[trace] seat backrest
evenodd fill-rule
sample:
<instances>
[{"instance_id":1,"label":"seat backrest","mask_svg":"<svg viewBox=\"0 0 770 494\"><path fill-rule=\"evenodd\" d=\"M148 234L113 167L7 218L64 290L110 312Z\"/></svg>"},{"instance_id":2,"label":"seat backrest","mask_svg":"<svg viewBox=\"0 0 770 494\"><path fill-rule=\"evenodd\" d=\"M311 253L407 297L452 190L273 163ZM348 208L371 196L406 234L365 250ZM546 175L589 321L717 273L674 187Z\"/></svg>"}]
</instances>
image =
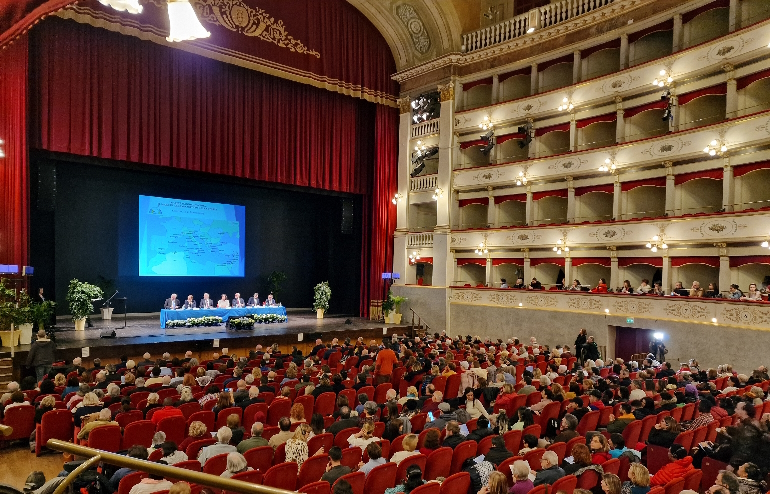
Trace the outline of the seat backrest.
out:
<instances>
[{"instance_id":1,"label":"seat backrest","mask_svg":"<svg viewBox=\"0 0 770 494\"><path fill-rule=\"evenodd\" d=\"M619 474L620 460L616 458L614 458L604 462L601 466L602 466L604 473L609 473L617 475Z\"/></svg>"},{"instance_id":2,"label":"seat backrest","mask_svg":"<svg viewBox=\"0 0 770 494\"><path fill-rule=\"evenodd\" d=\"M320 414L324 416L332 415L334 413L336 398L335 392L326 392L320 394L314 402L314 412ZM351 404L357 403L354 401L350 401ZM354 395L356 390L353 390Z\"/></svg>"},{"instance_id":3,"label":"seat backrest","mask_svg":"<svg viewBox=\"0 0 770 494\"><path fill-rule=\"evenodd\" d=\"M147 476L146 472L134 472L127 475L120 480L119 486L117 494L129 494L132 487L138 484L141 480Z\"/></svg>"},{"instance_id":4,"label":"seat backrest","mask_svg":"<svg viewBox=\"0 0 770 494\"><path fill-rule=\"evenodd\" d=\"M342 454L341 465L347 466L351 468L351 470L355 470L362 458L362 451L360 447L350 447L342 450Z\"/></svg>"},{"instance_id":5,"label":"seat backrest","mask_svg":"<svg viewBox=\"0 0 770 494\"><path fill-rule=\"evenodd\" d=\"M344 480L350 484L352 489L353 494L364 494L364 489L365 485L366 475L364 472L353 472L342 476L334 482L336 483ZM334 486L331 487L334 489Z\"/></svg>"},{"instance_id":6,"label":"seat backrest","mask_svg":"<svg viewBox=\"0 0 770 494\"><path fill-rule=\"evenodd\" d=\"M477 451L477 455L486 455L492 446L492 440L496 437L492 435L483 438L478 444Z\"/></svg>"},{"instance_id":7,"label":"seat backrest","mask_svg":"<svg viewBox=\"0 0 770 494\"><path fill-rule=\"evenodd\" d=\"M585 470L579 477L578 475L577 486L575 487L582 489L590 490L594 487L599 484L599 477L598 473L594 470Z\"/></svg>"},{"instance_id":8,"label":"seat backrest","mask_svg":"<svg viewBox=\"0 0 770 494\"><path fill-rule=\"evenodd\" d=\"M224 453L222 454L216 455L208 459L203 465L203 473L219 476L226 470L228 453Z\"/></svg>"},{"instance_id":9,"label":"seat backrest","mask_svg":"<svg viewBox=\"0 0 770 494\"><path fill-rule=\"evenodd\" d=\"M546 450L541 448L537 448L528 452L524 455L524 459L529 463L529 466L532 471L539 471L541 468L540 461L542 457Z\"/></svg>"},{"instance_id":10,"label":"seat backrest","mask_svg":"<svg viewBox=\"0 0 770 494\"><path fill-rule=\"evenodd\" d=\"M577 478L573 475L568 475L559 479L552 484L550 489L552 493L563 492L566 494L572 494L577 485Z\"/></svg>"},{"instance_id":11,"label":"seat backrest","mask_svg":"<svg viewBox=\"0 0 770 494\"><path fill-rule=\"evenodd\" d=\"M471 440L469 441L465 441L461 443L454 448L450 471L450 475L460 471L465 460L476 455L477 443Z\"/></svg>"},{"instance_id":12,"label":"seat backrest","mask_svg":"<svg viewBox=\"0 0 770 494\"><path fill-rule=\"evenodd\" d=\"M311 395L303 395L298 397L294 400L294 404L300 403L303 407L304 413L305 418L309 421L313 413L314 409L314 404L315 398Z\"/></svg>"},{"instance_id":13,"label":"seat backrest","mask_svg":"<svg viewBox=\"0 0 770 494\"><path fill-rule=\"evenodd\" d=\"M356 433L361 430L358 428L348 428L344 429L335 435L334 440L334 445L344 449L348 447L348 440L351 435Z\"/></svg>"},{"instance_id":14,"label":"seat backrest","mask_svg":"<svg viewBox=\"0 0 770 494\"><path fill-rule=\"evenodd\" d=\"M538 424L534 424L524 428L524 429L522 433L522 437L527 435L530 434L538 438L541 436L541 426Z\"/></svg>"},{"instance_id":15,"label":"seat backrest","mask_svg":"<svg viewBox=\"0 0 770 494\"><path fill-rule=\"evenodd\" d=\"M600 411L592 411L585 414L581 419L576 429L577 432L582 436L586 436L587 432L596 430L599 422L600 415Z\"/></svg>"},{"instance_id":16,"label":"seat backrest","mask_svg":"<svg viewBox=\"0 0 770 494\"><path fill-rule=\"evenodd\" d=\"M417 454L406 458L399 463L396 474L396 485L403 483L406 477L406 473L408 468L413 465L418 465L423 473L425 471L427 458L426 456L421 454Z\"/></svg>"},{"instance_id":17,"label":"seat backrest","mask_svg":"<svg viewBox=\"0 0 770 494\"><path fill-rule=\"evenodd\" d=\"M683 489L685 484L685 480L681 476L671 480L664 486L665 494L679 494Z\"/></svg>"},{"instance_id":18,"label":"seat backrest","mask_svg":"<svg viewBox=\"0 0 770 494\"><path fill-rule=\"evenodd\" d=\"M297 481L297 489L316 481L322 477L324 473L329 460L328 454L319 454L321 455L312 456L303 462L299 470Z\"/></svg>"},{"instance_id":19,"label":"seat backrest","mask_svg":"<svg viewBox=\"0 0 770 494\"><path fill-rule=\"evenodd\" d=\"M294 491L296 487L298 468L296 462L285 462L271 467L264 475L263 480L263 485L283 489L290 491Z\"/></svg>"},{"instance_id":20,"label":"seat backrest","mask_svg":"<svg viewBox=\"0 0 770 494\"><path fill-rule=\"evenodd\" d=\"M641 433L642 425L643 425L641 420L634 420L627 425L623 430L622 435L624 439L624 444L628 447L634 449L639 440Z\"/></svg>"},{"instance_id":21,"label":"seat backrest","mask_svg":"<svg viewBox=\"0 0 770 494\"><path fill-rule=\"evenodd\" d=\"M275 450L272 462L273 465L277 465L286 462L286 444L285 442L278 445Z\"/></svg>"},{"instance_id":22,"label":"seat backrest","mask_svg":"<svg viewBox=\"0 0 770 494\"><path fill-rule=\"evenodd\" d=\"M7 409L3 422L7 426L14 428L11 434L3 438L6 441L28 438L35 429L35 407L31 405L20 405Z\"/></svg>"},{"instance_id":23,"label":"seat backrest","mask_svg":"<svg viewBox=\"0 0 770 494\"><path fill-rule=\"evenodd\" d=\"M647 467L651 475L653 475L663 466L670 462L668 452L668 448L650 444L647 447Z\"/></svg>"},{"instance_id":24,"label":"seat backrest","mask_svg":"<svg viewBox=\"0 0 770 494\"><path fill-rule=\"evenodd\" d=\"M447 477L441 485L440 494L452 494L469 492L471 481L469 473L465 472L460 472Z\"/></svg>"},{"instance_id":25,"label":"seat backrest","mask_svg":"<svg viewBox=\"0 0 770 494\"><path fill-rule=\"evenodd\" d=\"M242 419L243 408L238 407L229 407L227 408L221 409L217 415L216 426L216 430L220 429L219 428L227 426L227 420L229 416L233 414L237 415L240 422Z\"/></svg>"},{"instance_id":26,"label":"seat backrest","mask_svg":"<svg viewBox=\"0 0 770 494\"><path fill-rule=\"evenodd\" d=\"M366 477L364 488L365 494L384 494L385 489L390 488L395 486L395 481L397 470L396 464L388 462L372 469Z\"/></svg>"},{"instance_id":27,"label":"seat backrest","mask_svg":"<svg viewBox=\"0 0 770 494\"><path fill-rule=\"evenodd\" d=\"M426 483L416 488L411 491L412 494L440 494L441 490L440 484L433 482L429 482L431 483Z\"/></svg>"},{"instance_id":28,"label":"seat backrest","mask_svg":"<svg viewBox=\"0 0 770 494\"><path fill-rule=\"evenodd\" d=\"M547 449L548 451L552 451L556 453L558 458L559 464L560 464L566 456L567 448L567 443L560 442L556 443L550 445Z\"/></svg>"},{"instance_id":29,"label":"seat backrest","mask_svg":"<svg viewBox=\"0 0 770 494\"><path fill-rule=\"evenodd\" d=\"M193 402L183 403L177 407L182 413L186 421L193 413L200 411L201 407L197 401L191 401Z\"/></svg>"},{"instance_id":30,"label":"seat backrest","mask_svg":"<svg viewBox=\"0 0 770 494\"><path fill-rule=\"evenodd\" d=\"M375 389L374 397L374 401L378 403L386 403L386 395L389 390L394 388L391 383L383 383L378 385Z\"/></svg>"},{"instance_id":31,"label":"seat backrest","mask_svg":"<svg viewBox=\"0 0 770 494\"><path fill-rule=\"evenodd\" d=\"M683 490L693 490L697 492L700 492L701 481L702 477L702 470L698 469L694 469L684 475L684 483Z\"/></svg>"},{"instance_id":32,"label":"seat backrest","mask_svg":"<svg viewBox=\"0 0 770 494\"><path fill-rule=\"evenodd\" d=\"M273 426L277 426L280 418L286 416L287 418L290 414L290 411L292 404L290 400L286 399L275 399L268 408L267 421L268 425Z\"/></svg>"},{"instance_id":33,"label":"seat backrest","mask_svg":"<svg viewBox=\"0 0 770 494\"><path fill-rule=\"evenodd\" d=\"M120 450L122 437L120 427L116 425L112 425L110 426L101 426L94 429L89 433L88 440L88 447L114 453Z\"/></svg>"},{"instance_id":34,"label":"seat backrest","mask_svg":"<svg viewBox=\"0 0 770 494\"><path fill-rule=\"evenodd\" d=\"M202 411L195 412L187 418L187 423L188 425L194 421L199 421L203 423L206 427L208 432L215 432L215 426L216 424L215 415L212 411L208 410L200 410Z\"/></svg>"},{"instance_id":35,"label":"seat backrest","mask_svg":"<svg viewBox=\"0 0 770 494\"><path fill-rule=\"evenodd\" d=\"M247 471L236 474L231 477L232 480L238 480L254 484L262 484L263 473L259 471L251 470L252 471ZM234 491L222 491L222 494L238 494Z\"/></svg>"},{"instance_id":36,"label":"seat backrest","mask_svg":"<svg viewBox=\"0 0 770 494\"><path fill-rule=\"evenodd\" d=\"M126 426L131 423L139 420L143 420L143 415L141 411L137 410L131 410L127 412L122 412L116 415L114 419L119 424L121 428L125 429Z\"/></svg>"},{"instance_id":37,"label":"seat backrest","mask_svg":"<svg viewBox=\"0 0 770 494\"><path fill-rule=\"evenodd\" d=\"M330 433L323 433L325 434L314 435L308 442L308 450L311 454L316 452L319 448L323 447L324 451L328 453L329 449L333 446L334 436Z\"/></svg>"},{"instance_id":38,"label":"seat backrest","mask_svg":"<svg viewBox=\"0 0 770 494\"><path fill-rule=\"evenodd\" d=\"M522 430L512 430L504 433L503 437L505 442L506 448L510 451L515 455L519 452L522 435Z\"/></svg>"},{"instance_id":39,"label":"seat backrest","mask_svg":"<svg viewBox=\"0 0 770 494\"><path fill-rule=\"evenodd\" d=\"M216 443L216 439L212 438L207 438L196 441L191 442L187 447L185 452L189 459L197 459L199 453L202 448Z\"/></svg>"},{"instance_id":40,"label":"seat backrest","mask_svg":"<svg viewBox=\"0 0 770 494\"><path fill-rule=\"evenodd\" d=\"M244 454L244 458L246 459L248 466L264 473L272 466L273 454L274 454L272 446L263 446L261 447L254 448L247 450Z\"/></svg>"},{"instance_id":41,"label":"seat backrest","mask_svg":"<svg viewBox=\"0 0 770 494\"><path fill-rule=\"evenodd\" d=\"M599 425L601 427L606 427L609 423L610 417L613 413L613 407L606 407L599 410L600 414Z\"/></svg>"},{"instance_id":42,"label":"seat backrest","mask_svg":"<svg viewBox=\"0 0 770 494\"><path fill-rule=\"evenodd\" d=\"M693 438L694 434L694 431L686 431L679 434L676 438L674 442L681 445L688 451L689 451L692 445Z\"/></svg>"},{"instance_id":43,"label":"seat backrest","mask_svg":"<svg viewBox=\"0 0 770 494\"><path fill-rule=\"evenodd\" d=\"M247 431L251 431L251 427L256 421L255 415L260 411L264 413L265 417L267 417L267 413L268 407L266 403L255 403L246 407L243 412L242 421L243 428Z\"/></svg>"},{"instance_id":44,"label":"seat backrest","mask_svg":"<svg viewBox=\"0 0 770 494\"><path fill-rule=\"evenodd\" d=\"M183 416L174 416L172 417L165 417L159 421L156 427L156 431L162 431L166 433L166 440L174 442L178 445L185 439L185 434L186 424Z\"/></svg>"},{"instance_id":45,"label":"seat backrest","mask_svg":"<svg viewBox=\"0 0 770 494\"><path fill-rule=\"evenodd\" d=\"M298 490L298 492L309 494L330 494L330 486L328 482L324 481L317 481L306 485Z\"/></svg>"},{"instance_id":46,"label":"seat backrest","mask_svg":"<svg viewBox=\"0 0 770 494\"><path fill-rule=\"evenodd\" d=\"M123 443L124 449L127 449L134 445L141 445L145 447L150 447L152 443L152 438L155 432L155 424L148 420L140 420L128 424L124 430L123 439Z\"/></svg>"},{"instance_id":47,"label":"seat backrest","mask_svg":"<svg viewBox=\"0 0 770 494\"><path fill-rule=\"evenodd\" d=\"M642 425L638 442L646 443L648 438L649 434L654 426L657 422L657 416L651 415L642 419Z\"/></svg>"},{"instance_id":48,"label":"seat backrest","mask_svg":"<svg viewBox=\"0 0 770 494\"><path fill-rule=\"evenodd\" d=\"M440 447L427 456L426 465L423 477L426 480L434 480L439 477L448 477L450 472L453 453L453 450L449 447Z\"/></svg>"},{"instance_id":49,"label":"seat backrest","mask_svg":"<svg viewBox=\"0 0 770 494\"><path fill-rule=\"evenodd\" d=\"M461 374L452 374L447 380L444 395L446 399L456 398L459 396L461 380Z\"/></svg>"},{"instance_id":50,"label":"seat backrest","mask_svg":"<svg viewBox=\"0 0 770 494\"><path fill-rule=\"evenodd\" d=\"M410 421L413 433L418 433L422 431L426 423L427 419L427 413L418 413L410 418Z\"/></svg>"}]
</instances>

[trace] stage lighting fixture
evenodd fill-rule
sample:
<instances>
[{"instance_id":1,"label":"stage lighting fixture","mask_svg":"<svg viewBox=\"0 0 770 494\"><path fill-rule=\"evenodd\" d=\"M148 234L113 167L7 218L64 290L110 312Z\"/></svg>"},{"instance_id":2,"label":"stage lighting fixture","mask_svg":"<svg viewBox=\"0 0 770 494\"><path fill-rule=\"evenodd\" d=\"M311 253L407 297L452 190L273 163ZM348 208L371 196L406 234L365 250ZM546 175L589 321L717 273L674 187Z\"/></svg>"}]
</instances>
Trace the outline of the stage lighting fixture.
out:
<instances>
[{"instance_id":1,"label":"stage lighting fixture","mask_svg":"<svg viewBox=\"0 0 770 494\"><path fill-rule=\"evenodd\" d=\"M174 42L190 40L209 37L210 33L201 24L189 0L168 0L168 10L170 30L169 35L166 39L170 42Z\"/></svg>"},{"instance_id":2,"label":"stage lighting fixture","mask_svg":"<svg viewBox=\"0 0 770 494\"><path fill-rule=\"evenodd\" d=\"M416 124L437 118L440 116L440 101L438 92L434 91L420 95L411 102L413 123Z\"/></svg>"}]
</instances>

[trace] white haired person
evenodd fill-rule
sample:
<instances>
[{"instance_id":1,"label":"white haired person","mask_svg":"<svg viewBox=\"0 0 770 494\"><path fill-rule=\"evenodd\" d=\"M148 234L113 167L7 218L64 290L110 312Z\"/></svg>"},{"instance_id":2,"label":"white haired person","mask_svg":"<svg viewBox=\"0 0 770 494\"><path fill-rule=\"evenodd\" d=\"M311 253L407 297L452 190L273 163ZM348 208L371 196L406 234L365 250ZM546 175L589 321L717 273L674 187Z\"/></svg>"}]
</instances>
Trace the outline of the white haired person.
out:
<instances>
[{"instance_id":1,"label":"white haired person","mask_svg":"<svg viewBox=\"0 0 770 494\"><path fill-rule=\"evenodd\" d=\"M229 444L232 437L232 431L228 426L223 426L218 430L216 435L217 443L202 448L197 458L201 464L203 466L207 460L217 455L222 454L236 452L236 447Z\"/></svg>"},{"instance_id":2,"label":"white haired person","mask_svg":"<svg viewBox=\"0 0 770 494\"><path fill-rule=\"evenodd\" d=\"M235 475L244 472L253 470L253 468L249 467L245 458L243 455L237 452L232 452L227 455L226 470L219 476L226 478L231 478Z\"/></svg>"},{"instance_id":3,"label":"white haired person","mask_svg":"<svg viewBox=\"0 0 770 494\"><path fill-rule=\"evenodd\" d=\"M100 411L96 419L88 422L80 431L77 436L78 439L87 440L91 431L92 431L96 428L106 426L119 426L118 422L112 421L112 412L106 408Z\"/></svg>"}]
</instances>

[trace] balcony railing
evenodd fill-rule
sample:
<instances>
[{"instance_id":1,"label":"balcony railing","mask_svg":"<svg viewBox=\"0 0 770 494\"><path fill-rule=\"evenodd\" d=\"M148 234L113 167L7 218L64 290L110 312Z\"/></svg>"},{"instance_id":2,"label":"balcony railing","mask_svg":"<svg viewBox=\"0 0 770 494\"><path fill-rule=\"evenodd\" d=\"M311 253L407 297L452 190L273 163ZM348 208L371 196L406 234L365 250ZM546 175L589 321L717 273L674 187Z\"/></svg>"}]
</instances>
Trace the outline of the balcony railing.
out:
<instances>
[{"instance_id":1,"label":"balcony railing","mask_svg":"<svg viewBox=\"0 0 770 494\"><path fill-rule=\"evenodd\" d=\"M414 234L409 234L407 243L408 247L428 247L433 245L433 233L416 233Z\"/></svg>"},{"instance_id":2,"label":"balcony railing","mask_svg":"<svg viewBox=\"0 0 770 494\"><path fill-rule=\"evenodd\" d=\"M411 133L411 138L418 138L439 133L439 121L441 121L437 118L435 119L429 120L412 126Z\"/></svg>"},{"instance_id":3,"label":"balcony railing","mask_svg":"<svg viewBox=\"0 0 770 494\"><path fill-rule=\"evenodd\" d=\"M463 52L470 52L486 48L497 44L506 42L526 34L530 26L530 18L537 23L536 28L546 28L584 14L613 3L614 0L561 0L561 1L543 6L505 21L463 35Z\"/></svg>"},{"instance_id":4,"label":"balcony railing","mask_svg":"<svg viewBox=\"0 0 770 494\"><path fill-rule=\"evenodd\" d=\"M437 186L437 180L438 176L436 173L432 175L427 175L415 177L410 179L410 191L424 191L435 190Z\"/></svg>"}]
</instances>

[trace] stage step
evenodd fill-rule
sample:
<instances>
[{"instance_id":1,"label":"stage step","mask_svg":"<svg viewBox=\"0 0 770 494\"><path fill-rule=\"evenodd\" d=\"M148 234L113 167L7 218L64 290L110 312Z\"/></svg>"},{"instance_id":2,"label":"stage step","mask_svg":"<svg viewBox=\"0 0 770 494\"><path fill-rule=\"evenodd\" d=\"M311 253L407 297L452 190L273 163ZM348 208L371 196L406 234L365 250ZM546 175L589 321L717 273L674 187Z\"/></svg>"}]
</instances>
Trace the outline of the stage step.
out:
<instances>
[{"instance_id":1,"label":"stage step","mask_svg":"<svg viewBox=\"0 0 770 494\"><path fill-rule=\"evenodd\" d=\"M13 363L12 359L8 358L0 358L0 389L5 389L9 382L13 381Z\"/></svg>"}]
</instances>

